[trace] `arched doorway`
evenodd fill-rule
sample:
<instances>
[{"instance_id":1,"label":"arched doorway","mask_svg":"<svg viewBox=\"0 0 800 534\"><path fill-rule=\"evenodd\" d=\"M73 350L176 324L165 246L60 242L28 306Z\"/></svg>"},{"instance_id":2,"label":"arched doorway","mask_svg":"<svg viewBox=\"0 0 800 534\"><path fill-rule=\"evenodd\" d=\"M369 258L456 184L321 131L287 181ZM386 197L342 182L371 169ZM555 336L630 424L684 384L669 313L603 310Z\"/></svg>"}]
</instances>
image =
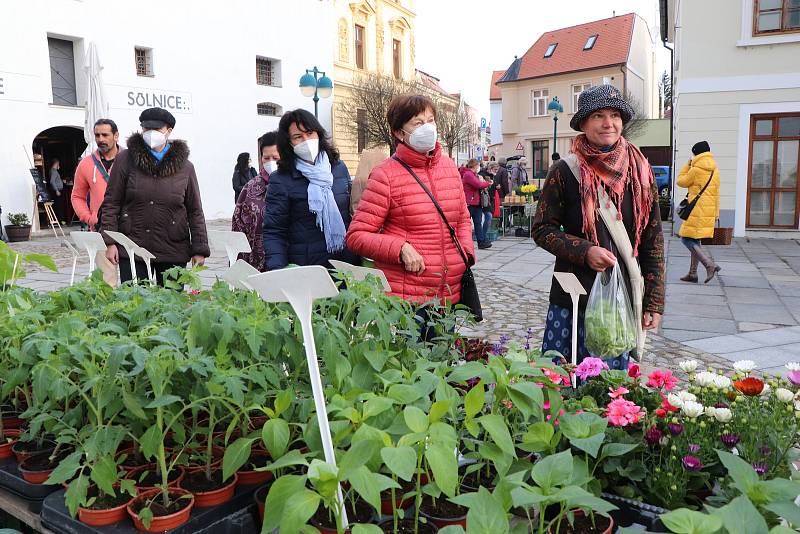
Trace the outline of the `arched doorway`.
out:
<instances>
[{"instance_id":1,"label":"arched doorway","mask_svg":"<svg viewBox=\"0 0 800 534\"><path fill-rule=\"evenodd\" d=\"M66 126L55 126L47 129L39 133L32 142L33 164L40 172L46 185L49 189L49 170L54 159L58 159L60 163L60 175L65 187L61 197L55 198L54 208L62 223L71 224L77 221L73 214L70 198L75 173L79 160L87 145L85 141L82 127ZM38 205L40 227L48 225L43 207Z\"/></svg>"}]
</instances>

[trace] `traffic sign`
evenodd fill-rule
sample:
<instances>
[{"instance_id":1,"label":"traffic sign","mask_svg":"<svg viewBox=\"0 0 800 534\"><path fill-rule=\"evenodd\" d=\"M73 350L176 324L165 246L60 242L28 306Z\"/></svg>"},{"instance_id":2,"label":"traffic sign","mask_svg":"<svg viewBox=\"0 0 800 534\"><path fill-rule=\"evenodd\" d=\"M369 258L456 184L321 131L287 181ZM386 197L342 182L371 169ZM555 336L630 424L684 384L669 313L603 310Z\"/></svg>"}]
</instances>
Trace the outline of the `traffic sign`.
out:
<instances>
[{"instance_id":1,"label":"traffic sign","mask_svg":"<svg viewBox=\"0 0 800 534\"><path fill-rule=\"evenodd\" d=\"M486 118L481 118L480 127L480 128L485 129L487 124Z\"/></svg>"},{"instance_id":2,"label":"traffic sign","mask_svg":"<svg viewBox=\"0 0 800 534\"><path fill-rule=\"evenodd\" d=\"M524 148L521 142L518 142L517 147L516 145L516 150L519 151L524 151Z\"/></svg>"}]
</instances>

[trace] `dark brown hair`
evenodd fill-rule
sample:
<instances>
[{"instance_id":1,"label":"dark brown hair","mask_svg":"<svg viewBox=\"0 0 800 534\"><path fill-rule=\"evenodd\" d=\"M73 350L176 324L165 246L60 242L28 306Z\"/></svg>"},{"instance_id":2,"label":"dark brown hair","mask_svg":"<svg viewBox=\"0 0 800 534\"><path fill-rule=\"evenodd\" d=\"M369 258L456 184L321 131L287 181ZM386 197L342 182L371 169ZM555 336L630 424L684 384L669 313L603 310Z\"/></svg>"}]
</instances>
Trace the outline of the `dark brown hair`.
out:
<instances>
[{"instance_id":1,"label":"dark brown hair","mask_svg":"<svg viewBox=\"0 0 800 534\"><path fill-rule=\"evenodd\" d=\"M402 130L404 124L419 114L430 108L436 118L436 107L433 101L430 97L423 95L418 95L406 94L395 96L389 103L386 116L392 135L396 131Z\"/></svg>"}]
</instances>

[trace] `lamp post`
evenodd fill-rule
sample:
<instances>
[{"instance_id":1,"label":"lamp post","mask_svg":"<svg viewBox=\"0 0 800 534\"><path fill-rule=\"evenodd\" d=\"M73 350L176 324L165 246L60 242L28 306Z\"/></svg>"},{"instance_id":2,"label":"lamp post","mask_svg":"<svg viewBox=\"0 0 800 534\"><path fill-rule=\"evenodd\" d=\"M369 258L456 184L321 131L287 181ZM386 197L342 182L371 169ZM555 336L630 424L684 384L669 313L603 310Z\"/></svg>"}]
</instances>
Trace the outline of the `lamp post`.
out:
<instances>
[{"instance_id":1,"label":"lamp post","mask_svg":"<svg viewBox=\"0 0 800 534\"><path fill-rule=\"evenodd\" d=\"M554 124L553 147L553 155L557 152L556 148L557 138L557 127L558 115L564 111L562 105L556 96L550 102L547 107L548 114L553 118Z\"/></svg>"},{"instance_id":2,"label":"lamp post","mask_svg":"<svg viewBox=\"0 0 800 534\"><path fill-rule=\"evenodd\" d=\"M327 98L331 96L333 88L333 83L331 79L327 77L325 72L319 70L315 65L312 70L306 69L306 73L300 79L299 87L302 94L307 97L313 97L314 105L314 112L316 118L318 115L318 102L320 98Z\"/></svg>"}]
</instances>

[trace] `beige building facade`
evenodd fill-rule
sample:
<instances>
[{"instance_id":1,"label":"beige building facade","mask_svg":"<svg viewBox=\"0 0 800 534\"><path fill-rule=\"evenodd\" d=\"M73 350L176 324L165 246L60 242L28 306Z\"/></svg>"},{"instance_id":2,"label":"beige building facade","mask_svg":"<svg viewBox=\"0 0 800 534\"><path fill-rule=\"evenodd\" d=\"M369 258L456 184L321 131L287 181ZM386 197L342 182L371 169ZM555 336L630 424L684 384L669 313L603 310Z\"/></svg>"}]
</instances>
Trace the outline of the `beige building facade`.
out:
<instances>
[{"instance_id":1,"label":"beige building facade","mask_svg":"<svg viewBox=\"0 0 800 534\"><path fill-rule=\"evenodd\" d=\"M675 168L679 170L691 155L690 146L701 140L708 141L719 167L721 183L721 225L734 227L734 236L752 235L757 232L799 230L800 184L798 177L800 158L800 11L789 9L792 2L748 0L706 0L702 2L677 2L673 0L660 0L662 37L674 47L673 110L675 146ZM686 190L677 189L674 198L681 199Z\"/></svg>"},{"instance_id":2,"label":"beige building facade","mask_svg":"<svg viewBox=\"0 0 800 534\"><path fill-rule=\"evenodd\" d=\"M500 90L500 107L493 102L491 121L502 129L502 142L492 147L494 157L525 156L529 178L544 179L554 152L566 155L576 134L568 125L577 108L578 94L593 85L610 84L633 97L642 116L649 119L658 117L659 109L653 38L645 20L636 14L629 14L546 33L542 35L525 55L516 59L496 83ZM558 117L556 140L554 144L554 121L547 111L548 104L557 97L564 110Z\"/></svg>"},{"instance_id":3,"label":"beige building facade","mask_svg":"<svg viewBox=\"0 0 800 534\"><path fill-rule=\"evenodd\" d=\"M333 78L334 84L332 134L334 142L351 174L355 174L360 152L363 148L355 129L346 122L352 119L338 112L341 102L350 98L354 79L360 74L377 73L408 81L416 80L414 40L413 30L415 15L413 8L413 0L364 0L358 1L334 0L338 39L335 52Z\"/></svg>"}]
</instances>

